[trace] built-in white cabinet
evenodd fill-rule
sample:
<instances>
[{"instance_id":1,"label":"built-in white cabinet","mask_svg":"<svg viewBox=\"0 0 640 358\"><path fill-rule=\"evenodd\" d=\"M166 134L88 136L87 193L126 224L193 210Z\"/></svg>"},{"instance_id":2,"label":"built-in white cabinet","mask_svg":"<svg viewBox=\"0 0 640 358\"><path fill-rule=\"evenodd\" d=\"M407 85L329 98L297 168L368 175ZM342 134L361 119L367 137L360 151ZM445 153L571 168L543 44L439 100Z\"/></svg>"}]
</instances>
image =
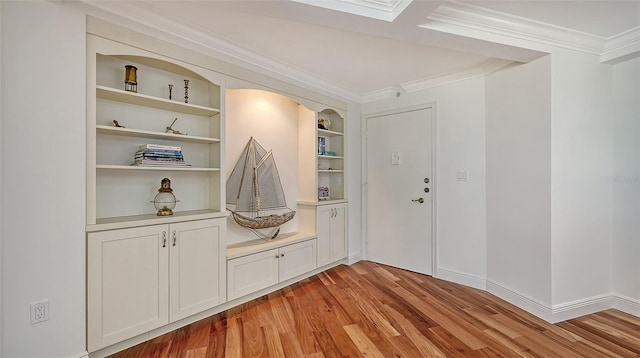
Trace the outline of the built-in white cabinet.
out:
<instances>
[{"instance_id":1,"label":"built-in white cabinet","mask_svg":"<svg viewBox=\"0 0 640 358\"><path fill-rule=\"evenodd\" d=\"M202 220L88 233L87 241L87 312L88 350L93 351L124 340L213 307L225 302L225 261L225 249L222 238L226 227L225 219Z\"/></svg>"},{"instance_id":2,"label":"built-in white cabinet","mask_svg":"<svg viewBox=\"0 0 640 358\"><path fill-rule=\"evenodd\" d=\"M299 191L298 202L309 204L320 202L327 203L344 201L346 197L346 160L345 123L343 115L332 109L325 109L321 111L313 111L302 105L299 108L298 159L298 179Z\"/></svg>"},{"instance_id":3,"label":"built-in white cabinet","mask_svg":"<svg viewBox=\"0 0 640 358\"><path fill-rule=\"evenodd\" d=\"M309 206L302 206L299 211L303 221L311 222L307 225L315 225L317 236L318 255L317 259L318 267L324 266L340 260L346 258L348 254L347 227L347 203L340 203L340 204Z\"/></svg>"},{"instance_id":4,"label":"built-in white cabinet","mask_svg":"<svg viewBox=\"0 0 640 358\"><path fill-rule=\"evenodd\" d=\"M157 223L156 210L152 202L163 178L170 178L174 194L179 201L174 211L181 216L191 219L225 217L223 199L224 174L221 170L224 160L223 138L224 120L221 111L224 93L222 89L223 76L212 71L167 57L99 37L88 35L87 52L87 226L109 224L106 228L116 227L115 223L122 223L121 227L135 226L146 220L151 224ZM136 153L142 146L147 144L169 146L180 149L185 165L177 165L171 162L135 163ZM136 67L137 91L125 90L125 66Z\"/></svg>"},{"instance_id":5,"label":"built-in white cabinet","mask_svg":"<svg viewBox=\"0 0 640 358\"><path fill-rule=\"evenodd\" d=\"M232 258L227 260L228 281L228 299L232 300L269 287L314 270L317 266L316 239L313 238L279 247L267 245L260 251L242 256Z\"/></svg>"}]
</instances>

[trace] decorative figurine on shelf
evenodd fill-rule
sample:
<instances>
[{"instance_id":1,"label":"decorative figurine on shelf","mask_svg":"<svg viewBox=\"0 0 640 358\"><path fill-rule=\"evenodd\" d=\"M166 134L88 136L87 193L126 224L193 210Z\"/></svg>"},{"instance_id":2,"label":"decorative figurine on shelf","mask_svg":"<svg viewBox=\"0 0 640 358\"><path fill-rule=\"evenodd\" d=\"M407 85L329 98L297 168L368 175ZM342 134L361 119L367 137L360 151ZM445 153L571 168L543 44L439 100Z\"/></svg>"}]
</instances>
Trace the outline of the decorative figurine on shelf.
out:
<instances>
[{"instance_id":1,"label":"decorative figurine on shelf","mask_svg":"<svg viewBox=\"0 0 640 358\"><path fill-rule=\"evenodd\" d=\"M125 126L120 124L117 120L113 120L113 126L119 128L126 128Z\"/></svg>"},{"instance_id":2,"label":"decorative figurine on shelf","mask_svg":"<svg viewBox=\"0 0 640 358\"><path fill-rule=\"evenodd\" d=\"M321 118L319 119L318 120L318 128L321 129L327 130L331 130L332 125L330 120L329 119Z\"/></svg>"},{"instance_id":3,"label":"decorative figurine on shelf","mask_svg":"<svg viewBox=\"0 0 640 358\"><path fill-rule=\"evenodd\" d=\"M328 200L330 197L329 192L329 188L327 187L319 187L318 190L318 200Z\"/></svg>"},{"instance_id":4,"label":"decorative figurine on shelf","mask_svg":"<svg viewBox=\"0 0 640 358\"><path fill-rule=\"evenodd\" d=\"M188 103L188 98L189 80L185 79L184 81L185 97L184 95L185 103Z\"/></svg>"},{"instance_id":5,"label":"decorative figurine on shelf","mask_svg":"<svg viewBox=\"0 0 640 358\"><path fill-rule=\"evenodd\" d=\"M173 211L178 201L174 195L171 186L171 181L167 178L163 178L161 182L161 186L158 190L158 194L157 194L152 202L157 210L157 216L168 216L173 215Z\"/></svg>"},{"instance_id":6,"label":"decorative figurine on shelf","mask_svg":"<svg viewBox=\"0 0 640 358\"><path fill-rule=\"evenodd\" d=\"M187 135L187 133L183 133L179 131L172 128L172 127L178 119L177 116L173 121L170 126L166 127L166 129L165 133L169 133L183 135Z\"/></svg>"},{"instance_id":7,"label":"decorative figurine on shelf","mask_svg":"<svg viewBox=\"0 0 640 358\"><path fill-rule=\"evenodd\" d=\"M172 100L172 94L173 84L168 84L169 90L169 100Z\"/></svg>"},{"instance_id":8,"label":"decorative figurine on shelf","mask_svg":"<svg viewBox=\"0 0 640 358\"><path fill-rule=\"evenodd\" d=\"M136 92L137 92L137 69L135 66L131 65L126 65L125 68L125 91Z\"/></svg>"}]
</instances>

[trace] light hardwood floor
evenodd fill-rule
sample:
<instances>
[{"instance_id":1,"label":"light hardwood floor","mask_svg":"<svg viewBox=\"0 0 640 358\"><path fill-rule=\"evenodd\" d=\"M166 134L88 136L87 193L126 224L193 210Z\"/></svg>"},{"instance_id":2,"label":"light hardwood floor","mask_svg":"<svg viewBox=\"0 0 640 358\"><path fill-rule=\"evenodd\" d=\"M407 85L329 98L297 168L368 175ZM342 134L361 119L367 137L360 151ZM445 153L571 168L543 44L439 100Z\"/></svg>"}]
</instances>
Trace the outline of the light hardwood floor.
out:
<instances>
[{"instance_id":1,"label":"light hardwood floor","mask_svg":"<svg viewBox=\"0 0 640 358\"><path fill-rule=\"evenodd\" d=\"M532 357L640 357L640 319L616 310L609 310L556 324L550 324L486 292L363 260L351 266L340 266L265 296L116 354L111 357L310 357Z\"/></svg>"}]
</instances>

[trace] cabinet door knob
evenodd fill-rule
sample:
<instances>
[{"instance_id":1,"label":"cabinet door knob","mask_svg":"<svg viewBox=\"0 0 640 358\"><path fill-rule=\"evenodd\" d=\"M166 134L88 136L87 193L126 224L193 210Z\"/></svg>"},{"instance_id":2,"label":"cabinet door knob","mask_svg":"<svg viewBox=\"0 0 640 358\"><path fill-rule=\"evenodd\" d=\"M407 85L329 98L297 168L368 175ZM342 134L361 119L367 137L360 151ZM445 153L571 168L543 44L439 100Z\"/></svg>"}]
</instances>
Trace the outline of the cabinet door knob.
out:
<instances>
[{"instance_id":1,"label":"cabinet door knob","mask_svg":"<svg viewBox=\"0 0 640 358\"><path fill-rule=\"evenodd\" d=\"M172 233L172 238L173 242L172 246L176 246L177 237L176 232L176 230L173 230Z\"/></svg>"},{"instance_id":2,"label":"cabinet door knob","mask_svg":"<svg viewBox=\"0 0 640 358\"><path fill-rule=\"evenodd\" d=\"M277 259L281 256L277 254L275 256L276 260Z\"/></svg>"},{"instance_id":3,"label":"cabinet door knob","mask_svg":"<svg viewBox=\"0 0 640 358\"><path fill-rule=\"evenodd\" d=\"M280 257L284 257L285 256L283 252L281 255L280 253Z\"/></svg>"},{"instance_id":4,"label":"cabinet door knob","mask_svg":"<svg viewBox=\"0 0 640 358\"><path fill-rule=\"evenodd\" d=\"M167 242L166 233L167 235L166 231L163 231L162 234L162 247L166 247L166 240Z\"/></svg>"}]
</instances>

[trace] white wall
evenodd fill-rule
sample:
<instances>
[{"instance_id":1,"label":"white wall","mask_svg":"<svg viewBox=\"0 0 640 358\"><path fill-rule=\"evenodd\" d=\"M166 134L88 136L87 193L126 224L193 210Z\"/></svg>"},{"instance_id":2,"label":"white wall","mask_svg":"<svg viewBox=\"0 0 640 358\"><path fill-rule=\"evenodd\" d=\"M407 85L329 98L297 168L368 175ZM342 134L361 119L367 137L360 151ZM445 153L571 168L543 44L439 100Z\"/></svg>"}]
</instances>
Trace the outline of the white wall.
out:
<instances>
[{"instance_id":1,"label":"white wall","mask_svg":"<svg viewBox=\"0 0 640 358\"><path fill-rule=\"evenodd\" d=\"M3 242L2 261L3 283L2 293L3 346L0 355L4 357L79 357L85 352L85 236L84 232L85 200L84 166L85 162L85 16L53 2L40 1L2 2L2 81L3 85L2 144L2 234ZM49 321L30 326L30 302L49 298L50 304Z\"/></svg>"},{"instance_id":2,"label":"white wall","mask_svg":"<svg viewBox=\"0 0 640 358\"><path fill-rule=\"evenodd\" d=\"M3 222L4 216L3 212L4 204L4 188L2 184L4 175L4 158L3 154L4 140L4 133L3 129L4 125L4 107L4 81L3 50L5 41L3 36L6 32L3 27L4 23L3 18L3 11L4 5L0 2L0 228L4 227ZM4 285L4 273L5 271L2 258L3 258L3 249L4 233L2 229L0 229L0 355L3 351L3 340L4 312L4 307L1 302L3 301L4 297L3 289Z\"/></svg>"},{"instance_id":3,"label":"white wall","mask_svg":"<svg viewBox=\"0 0 640 358\"><path fill-rule=\"evenodd\" d=\"M473 286L483 288L486 275L485 157L485 111L484 80L482 76L415 92L404 93L399 97L363 104L363 115L429 103L435 103L436 107L437 135L437 164L436 173L437 219L436 223L437 253L437 269L436 276ZM469 178L467 182L456 181L456 171L469 171Z\"/></svg>"},{"instance_id":4,"label":"white wall","mask_svg":"<svg viewBox=\"0 0 640 358\"><path fill-rule=\"evenodd\" d=\"M551 99L550 58L546 56L530 63L508 69L486 76L486 97L487 115L486 124L487 184L487 279L491 284L515 293L531 301L532 305L550 306L551 300L551 244L550 240L551 222L550 188L551 182Z\"/></svg>"},{"instance_id":5,"label":"white wall","mask_svg":"<svg viewBox=\"0 0 640 358\"><path fill-rule=\"evenodd\" d=\"M610 104L612 66L600 64L599 57L566 50L556 50L551 56L552 123L551 162L552 181L551 190L552 226L551 230L552 252L552 305L556 308L571 304L575 301L591 300L610 293L611 262L612 202L612 116Z\"/></svg>"},{"instance_id":6,"label":"white wall","mask_svg":"<svg viewBox=\"0 0 640 358\"><path fill-rule=\"evenodd\" d=\"M347 186L347 195L349 200L348 209L348 223L349 257L351 263L362 259L362 252L363 240L361 227L362 221L362 196L361 192L362 184L361 161L362 159L361 120L361 106L357 103L350 102L348 105L348 116L346 120L347 146L347 166L348 171Z\"/></svg>"},{"instance_id":7,"label":"white wall","mask_svg":"<svg viewBox=\"0 0 640 358\"><path fill-rule=\"evenodd\" d=\"M624 296L627 300L635 300L636 306L635 314L640 316L640 239L640 172L640 58L613 65L613 116L610 117L613 122L613 216L612 261L613 265L612 280L613 290L616 295Z\"/></svg>"}]
</instances>

